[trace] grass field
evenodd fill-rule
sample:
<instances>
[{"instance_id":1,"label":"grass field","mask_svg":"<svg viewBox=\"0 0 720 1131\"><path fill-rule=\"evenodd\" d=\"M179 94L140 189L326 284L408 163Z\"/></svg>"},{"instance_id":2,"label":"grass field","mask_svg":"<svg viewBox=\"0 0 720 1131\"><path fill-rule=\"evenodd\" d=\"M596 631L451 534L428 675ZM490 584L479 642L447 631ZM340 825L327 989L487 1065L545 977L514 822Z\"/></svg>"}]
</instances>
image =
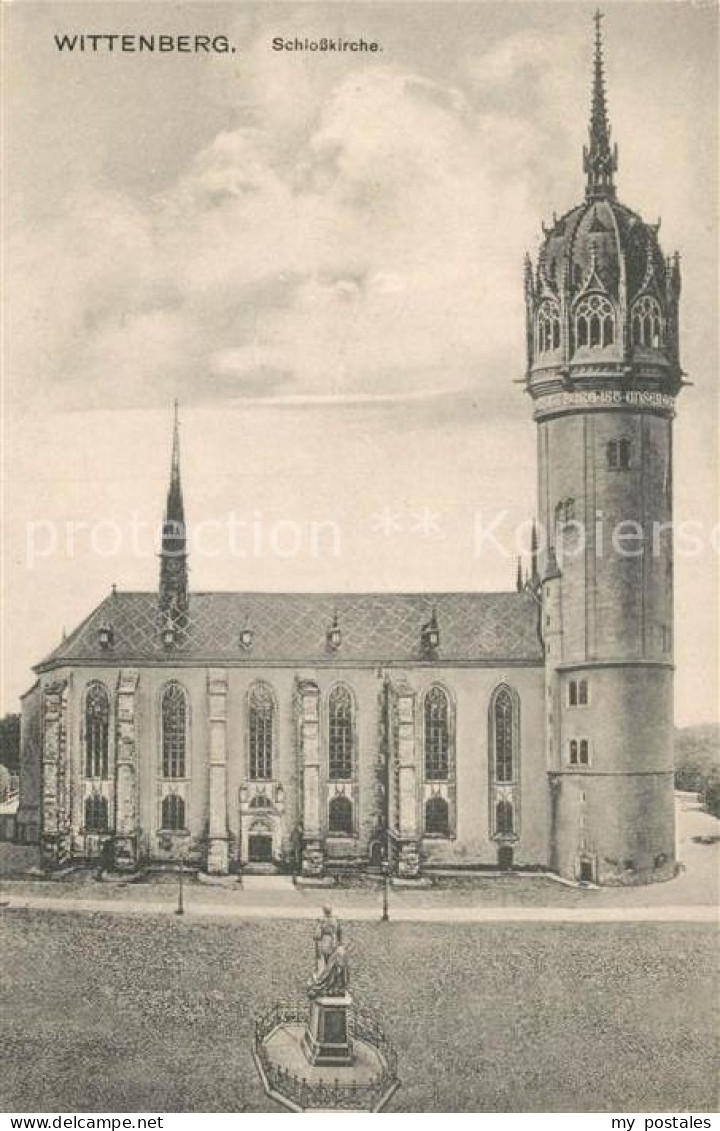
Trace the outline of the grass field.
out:
<instances>
[{"instance_id":1,"label":"grass field","mask_svg":"<svg viewBox=\"0 0 720 1131\"><path fill-rule=\"evenodd\" d=\"M388 1110L416 1112L547 1111L704 1111L716 1108L713 1036L717 1014L714 931L701 925L454 925L353 923L347 928L356 1000L379 1013L399 1055L402 1086ZM251 1058L252 1016L278 999L299 997L311 963L311 924L283 921L190 924L184 920L8 910L3 921L3 1111L71 1112L276 1111L262 1092Z\"/></svg>"}]
</instances>

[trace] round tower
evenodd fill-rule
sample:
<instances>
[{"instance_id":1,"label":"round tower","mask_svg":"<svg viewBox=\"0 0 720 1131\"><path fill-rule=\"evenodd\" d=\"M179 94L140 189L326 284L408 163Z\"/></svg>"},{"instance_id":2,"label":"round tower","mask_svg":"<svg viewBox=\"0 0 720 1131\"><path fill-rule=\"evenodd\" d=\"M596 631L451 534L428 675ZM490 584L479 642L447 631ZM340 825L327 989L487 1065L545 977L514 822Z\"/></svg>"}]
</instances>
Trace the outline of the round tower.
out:
<instances>
[{"instance_id":1,"label":"round tower","mask_svg":"<svg viewBox=\"0 0 720 1131\"><path fill-rule=\"evenodd\" d=\"M673 782L672 423L676 396L683 383L679 359L678 312L680 281L679 258L665 259L658 243L659 224L648 224L616 199L617 149L611 145L604 86L600 17L597 13L589 142L583 153L585 200L547 227L536 266L526 260L527 383L538 428L539 565L546 664L547 769L550 776L551 863L562 875L604 883L639 883L672 877L675 866Z\"/></svg>"}]
</instances>

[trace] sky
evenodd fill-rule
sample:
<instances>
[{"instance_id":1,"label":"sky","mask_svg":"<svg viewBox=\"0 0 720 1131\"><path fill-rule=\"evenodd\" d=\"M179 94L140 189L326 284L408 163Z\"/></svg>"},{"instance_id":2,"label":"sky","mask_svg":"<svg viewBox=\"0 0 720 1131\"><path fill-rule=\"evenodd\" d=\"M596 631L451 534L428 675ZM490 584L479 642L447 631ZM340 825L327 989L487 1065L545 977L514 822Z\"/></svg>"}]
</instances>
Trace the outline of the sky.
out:
<instances>
[{"instance_id":1,"label":"sky","mask_svg":"<svg viewBox=\"0 0 720 1131\"><path fill-rule=\"evenodd\" d=\"M505 590L514 584L515 531L535 510L535 439L529 400L517 383L524 372L523 255L537 250L542 225L583 199L581 156L588 123L593 7L582 2L476 3L11 3L5 11L5 409L3 683L5 710L15 709L38 661L111 589L155 588L158 568L151 533L161 516L168 475L172 401L180 400L183 478L189 523L204 526L190 562L194 589ZM609 113L619 150L618 197L651 222L662 216L661 246L683 254L682 355L691 386L680 397L675 440L675 518L698 523L704 549L676 561L676 717L681 724L717 719L718 571L710 540L717 521L717 12L710 5L617 1L604 8ZM226 34L237 50L216 56L58 53L52 36L82 32ZM382 45L376 55L273 52L275 37L361 36ZM479 551L478 530L499 516L504 551ZM223 534L230 513L235 516L235 542Z\"/></svg>"}]
</instances>

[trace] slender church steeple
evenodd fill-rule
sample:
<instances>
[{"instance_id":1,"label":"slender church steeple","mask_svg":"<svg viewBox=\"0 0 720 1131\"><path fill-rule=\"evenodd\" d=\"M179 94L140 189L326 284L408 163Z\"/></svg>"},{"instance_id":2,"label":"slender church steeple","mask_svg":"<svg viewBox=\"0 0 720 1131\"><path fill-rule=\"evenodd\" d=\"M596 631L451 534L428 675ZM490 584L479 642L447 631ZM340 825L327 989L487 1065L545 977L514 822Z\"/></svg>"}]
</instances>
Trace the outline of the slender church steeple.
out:
<instances>
[{"instance_id":1,"label":"slender church steeple","mask_svg":"<svg viewBox=\"0 0 720 1131\"><path fill-rule=\"evenodd\" d=\"M178 404L175 400L170 481L163 524L160 575L160 608L171 616L187 610L188 603L186 533L180 470Z\"/></svg>"},{"instance_id":2,"label":"slender church steeple","mask_svg":"<svg viewBox=\"0 0 720 1131\"><path fill-rule=\"evenodd\" d=\"M611 147L610 137L611 132L607 111L604 80L604 67L601 25L603 14L597 9L594 18L596 29L595 34L594 67L589 132L589 146L584 146L583 157L583 167L586 174L586 196L588 200L615 196L613 174L617 169L617 145Z\"/></svg>"}]
</instances>

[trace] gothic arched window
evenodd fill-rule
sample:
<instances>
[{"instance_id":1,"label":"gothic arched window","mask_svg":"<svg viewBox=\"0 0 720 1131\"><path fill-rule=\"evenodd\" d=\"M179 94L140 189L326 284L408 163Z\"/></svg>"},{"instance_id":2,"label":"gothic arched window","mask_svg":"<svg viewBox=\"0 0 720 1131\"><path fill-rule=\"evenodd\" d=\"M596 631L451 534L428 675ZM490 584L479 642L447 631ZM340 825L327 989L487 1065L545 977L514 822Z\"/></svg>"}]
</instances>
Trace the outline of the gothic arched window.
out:
<instances>
[{"instance_id":1,"label":"gothic arched window","mask_svg":"<svg viewBox=\"0 0 720 1131\"><path fill-rule=\"evenodd\" d=\"M425 833L429 835L444 836L449 836L450 831L449 808L447 800L441 796L431 796L425 803Z\"/></svg>"},{"instance_id":2,"label":"gothic arched window","mask_svg":"<svg viewBox=\"0 0 720 1131\"><path fill-rule=\"evenodd\" d=\"M329 700L328 743L329 769L329 779L334 780L348 780L352 778L353 770L353 697L347 688L339 686L332 690Z\"/></svg>"},{"instance_id":3,"label":"gothic arched window","mask_svg":"<svg viewBox=\"0 0 720 1131\"><path fill-rule=\"evenodd\" d=\"M494 780L498 783L510 783L516 775L516 758L515 751L517 727L515 713L515 705L509 688L501 687L496 694L492 708L494 741L493 755L494 765Z\"/></svg>"},{"instance_id":4,"label":"gothic arched window","mask_svg":"<svg viewBox=\"0 0 720 1131\"><path fill-rule=\"evenodd\" d=\"M108 831L108 803L106 798L99 794L94 793L86 798L84 811L85 827L85 832L104 832Z\"/></svg>"},{"instance_id":5,"label":"gothic arched window","mask_svg":"<svg viewBox=\"0 0 720 1131\"><path fill-rule=\"evenodd\" d=\"M330 799L328 814L328 831L335 834L352 835L353 831L353 810L352 801L346 795L336 795Z\"/></svg>"},{"instance_id":6,"label":"gothic arched window","mask_svg":"<svg viewBox=\"0 0 720 1131\"><path fill-rule=\"evenodd\" d=\"M660 305L654 297L646 295L636 300L632 308L632 335L633 345L658 349L662 348L663 342L663 323Z\"/></svg>"},{"instance_id":7,"label":"gothic arched window","mask_svg":"<svg viewBox=\"0 0 720 1131\"><path fill-rule=\"evenodd\" d=\"M163 798L162 805L162 828L168 830L185 830L185 803L183 798L175 794L170 794Z\"/></svg>"},{"instance_id":8,"label":"gothic arched window","mask_svg":"<svg viewBox=\"0 0 720 1131\"><path fill-rule=\"evenodd\" d=\"M537 317L537 350L541 353L559 348L560 342L560 319L557 304L549 300L541 302Z\"/></svg>"},{"instance_id":9,"label":"gothic arched window","mask_svg":"<svg viewBox=\"0 0 720 1131\"><path fill-rule=\"evenodd\" d=\"M274 700L270 690L265 684L258 684L251 691L249 701L249 777L253 780L268 780L272 778L273 764Z\"/></svg>"},{"instance_id":10,"label":"gothic arched window","mask_svg":"<svg viewBox=\"0 0 720 1131\"><path fill-rule=\"evenodd\" d=\"M109 736L109 699L104 684L97 682L88 687L85 700L85 777L107 779L109 772L108 758Z\"/></svg>"},{"instance_id":11,"label":"gothic arched window","mask_svg":"<svg viewBox=\"0 0 720 1131\"><path fill-rule=\"evenodd\" d=\"M574 314L575 330L575 342L578 347L588 346L594 348L606 347L613 344L615 340L615 315L613 306L608 299L601 295L593 294L583 299L576 305Z\"/></svg>"},{"instance_id":12,"label":"gothic arched window","mask_svg":"<svg viewBox=\"0 0 720 1131\"><path fill-rule=\"evenodd\" d=\"M450 748L449 701L446 693L440 686L434 686L426 693L424 705L424 743L425 777L428 781L448 780L450 773Z\"/></svg>"},{"instance_id":13,"label":"gothic arched window","mask_svg":"<svg viewBox=\"0 0 720 1131\"><path fill-rule=\"evenodd\" d=\"M506 798L502 798L498 800L496 807L496 832L501 835L512 835L514 831L514 818L512 801Z\"/></svg>"},{"instance_id":14,"label":"gothic arched window","mask_svg":"<svg viewBox=\"0 0 720 1131\"><path fill-rule=\"evenodd\" d=\"M162 748L162 776L166 779L184 778L186 774L187 722L188 716L186 692L178 683L171 683L164 689L161 704Z\"/></svg>"}]
</instances>

